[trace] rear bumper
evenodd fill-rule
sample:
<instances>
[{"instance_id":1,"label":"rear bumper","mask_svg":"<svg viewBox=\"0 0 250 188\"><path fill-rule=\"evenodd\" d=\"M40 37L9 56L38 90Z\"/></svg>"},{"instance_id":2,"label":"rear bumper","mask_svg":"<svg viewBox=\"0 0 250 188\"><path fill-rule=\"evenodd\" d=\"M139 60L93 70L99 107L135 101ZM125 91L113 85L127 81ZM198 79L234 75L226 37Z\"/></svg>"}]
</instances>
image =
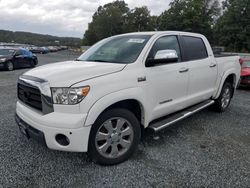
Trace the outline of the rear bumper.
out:
<instances>
[{"instance_id":1,"label":"rear bumper","mask_svg":"<svg viewBox=\"0 0 250 188\"><path fill-rule=\"evenodd\" d=\"M248 85L249 87L250 83L250 75L244 75L246 76L241 76L240 81L240 85Z\"/></svg>"},{"instance_id":2,"label":"rear bumper","mask_svg":"<svg viewBox=\"0 0 250 188\"><path fill-rule=\"evenodd\" d=\"M246 85L250 86L250 80L241 80L240 83L240 85Z\"/></svg>"},{"instance_id":3,"label":"rear bumper","mask_svg":"<svg viewBox=\"0 0 250 188\"><path fill-rule=\"evenodd\" d=\"M78 152L87 152L88 147L88 143L91 126L84 126L86 116L83 114L75 114L54 112L44 115L37 112L18 101L16 107L16 112L17 116L16 120L18 125L23 125L27 127L27 131L30 136L30 138L34 138L39 141L43 143L43 139L48 148L56 150ZM69 141L69 145L61 145L56 139L56 135L65 135Z\"/></svg>"}]
</instances>

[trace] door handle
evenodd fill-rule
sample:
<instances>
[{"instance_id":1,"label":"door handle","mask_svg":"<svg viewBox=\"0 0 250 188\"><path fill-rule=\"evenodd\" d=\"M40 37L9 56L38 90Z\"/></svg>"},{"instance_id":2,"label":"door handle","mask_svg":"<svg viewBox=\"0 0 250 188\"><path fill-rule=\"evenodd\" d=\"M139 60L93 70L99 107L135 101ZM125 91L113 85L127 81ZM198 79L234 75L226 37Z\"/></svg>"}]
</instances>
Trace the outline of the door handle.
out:
<instances>
[{"instance_id":1,"label":"door handle","mask_svg":"<svg viewBox=\"0 0 250 188\"><path fill-rule=\"evenodd\" d=\"M181 73L188 72L189 69L184 67L180 69L179 72Z\"/></svg>"},{"instance_id":2,"label":"door handle","mask_svg":"<svg viewBox=\"0 0 250 188\"><path fill-rule=\"evenodd\" d=\"M211 63L209 67L211 68L216 67L216 64L215 63Z\"/></svg>"}]
</instances>

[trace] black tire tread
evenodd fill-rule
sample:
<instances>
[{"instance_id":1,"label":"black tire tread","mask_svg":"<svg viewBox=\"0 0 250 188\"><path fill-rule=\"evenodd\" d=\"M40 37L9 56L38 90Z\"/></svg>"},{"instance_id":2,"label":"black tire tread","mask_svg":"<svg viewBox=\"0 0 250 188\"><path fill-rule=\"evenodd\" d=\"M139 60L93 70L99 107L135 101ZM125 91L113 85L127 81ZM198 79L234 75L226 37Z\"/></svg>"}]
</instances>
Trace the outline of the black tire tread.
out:
<instances>
[{"instance_id":1,"label":"black tire tread","mask_svg":"<svg viewBox=\"0 0 250 188\"><path fill-rule=\"evenodd\" d=\"M230 87L231 93L231 97L232 99L233 87L232 83L228 82L225 82L222 88L220 95L215 101L214 105L213 106L213 110L220 113L224 112L228 107L230 105L231 99L229 102L228 106L226 108L222 108L221 101L221 97L222 99L223 92L226 87Z\"/></svg>"},{"instance_id":2,"label":"black tire tread","mask_svg":"<svg viewBox=\"0 0 250 188\"><path fill-rule=\"evenodd\" d=\"M8 71L13 71L14 69L14 65L12 61L7 61L5 65L5 69ZM11 70L8 69L8 63L12 63L13 67L13 69Z\"/></svg>"}]
</instances>

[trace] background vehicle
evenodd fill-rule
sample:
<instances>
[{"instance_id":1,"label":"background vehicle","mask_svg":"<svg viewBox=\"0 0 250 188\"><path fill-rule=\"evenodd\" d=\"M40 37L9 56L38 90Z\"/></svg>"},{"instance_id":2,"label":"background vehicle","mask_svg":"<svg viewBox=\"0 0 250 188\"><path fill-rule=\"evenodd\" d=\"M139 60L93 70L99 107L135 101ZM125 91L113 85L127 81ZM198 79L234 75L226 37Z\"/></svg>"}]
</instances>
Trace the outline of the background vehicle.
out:
<instances>
[{"instance_id":1,"label":"background vehicle","mask_svg":"<svg viewBox=\"0 0 250 188\"><path fill-rule=\"evenodd\" d=\"M170 31L168 32L152 32L132 33L111 37L98 42L75 61L71 61L53 64L31 70L20 77L18 81L18 100L16 108L16 120L22 133L29 137L40 140L52 149L67 151L87 152L92 159L101 164L116 164L128 159L136 149L140 139L142 131L147 128L157 132L180 120L185 118L213 104L215 110L219 112L225 111L229 105L240 76L239 56L214 57L210 44L203 35L183 32Z\"/></svg>"},{"instance_id":2,"label":"background vehicle","mask_svg":"<svg viewBox=\"0 0 250 188\"><path fill-rule=\"evenodd\" d=\"M240 83L241 85L245 85L250 86L250 58L243 58L245 59L241 59L241 79Z\"/></svg>"},{"instance_id":3,"label":"background vehicle","mask_svg":"<svg viewBox=\"0 0 250 188\"><path fill-rule=\"evenodd\" d=\"M50 52L57 52L58 50L59 49L53 46L49 46L48 48Z\"/></svg>"},{"instance_id":4,"label":"background vehicle","mask_svg":"<svg viewBox=\"0 0 250 188\"><path fill-rule=\"evenodd\" d=\"M45 54L49 52L49 49L45 47L31 47L30 50L32 53L36 53Z\"/></svg>"},{"instance_id":5,"label":"background vehicle","mask_svg":"<svg viewBox=\"0 0 250 188\"><path fill-rule=\"evenodd\" d=\"M49 49L46 47L41 47L43 51L42 53L45 54L49 53Z\"/></svg>"},{"instance_id":6,"label":"background vehicle","mask_svg":"<svg viewBox=\"0 0 250 188\"><path fill-rule=\"evenodd\" d=\"M18 49L12 48L0 48L0 68L4 68L6 70L11 71L16 68L30 67L34 67L38 64L38 60L36 56L32 54L33 53L23 48Z\"/></svg>"}]
</instances>

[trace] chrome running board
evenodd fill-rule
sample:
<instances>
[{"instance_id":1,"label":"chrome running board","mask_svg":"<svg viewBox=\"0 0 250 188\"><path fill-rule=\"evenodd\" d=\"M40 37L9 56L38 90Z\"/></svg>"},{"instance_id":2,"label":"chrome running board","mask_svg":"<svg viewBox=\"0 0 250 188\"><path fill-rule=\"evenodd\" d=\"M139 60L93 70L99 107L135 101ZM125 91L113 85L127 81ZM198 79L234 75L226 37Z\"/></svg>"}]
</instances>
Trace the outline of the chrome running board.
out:
<instances>
[{"instance_id":1,"label":"chrome running board","mask_svg":"<svg viewBox=\"0 0 250 188\"><path fill-rule=\"evenodd\" d=\"M173 124L190 116L204 109L213 104L214 104L214 101L212 100L208 100L203 102L185 109L179 112L172 114L169 115L165 117L161 118L157 121L153 121L152 124L151 122L148 128L154 130L152 131L157 132Z\"/></svg>"}]
</instances>

